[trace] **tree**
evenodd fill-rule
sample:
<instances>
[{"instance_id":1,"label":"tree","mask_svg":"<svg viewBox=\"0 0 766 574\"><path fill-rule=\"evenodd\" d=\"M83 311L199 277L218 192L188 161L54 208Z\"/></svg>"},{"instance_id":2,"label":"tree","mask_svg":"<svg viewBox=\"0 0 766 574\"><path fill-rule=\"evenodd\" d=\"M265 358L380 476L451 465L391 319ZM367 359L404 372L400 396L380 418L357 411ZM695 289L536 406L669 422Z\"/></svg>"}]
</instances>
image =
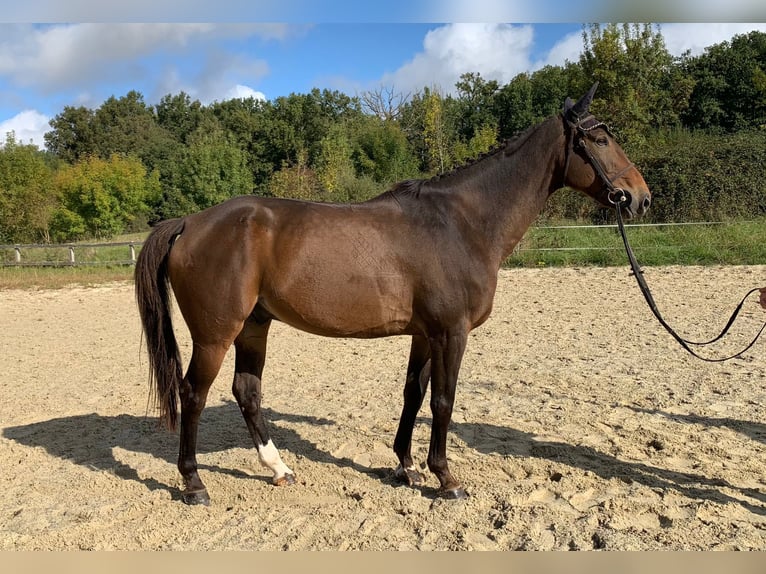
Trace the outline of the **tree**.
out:
<instances>
[{"instance_id":1,"label":"tree","mask_svg":"<svg viewBox=\"0 0 766 574\"><path fill-rule=\"evenodd\" d=\"M432 174L445 172L453 166L450 154L450 137L446 119L444 100L438 91L426 89L423 96L424 112L423 140L425 144L427 167L428 172Z\"/></svg>"},{"instance_id":2,"label":"tree","mask_svg":"<svg viewBox=\"0 0 766 574\"><path fill-rule=\"evenodd\" d=\"M410 93L405 94L401 92L396 92L393 87L381 87L376 90L366 91L362 93L361 98L362 109L367 113L386 121L393 121L399 119L405 103L410 96Z\"/></svg>"},{"instance_id":3,"label":"tree","mask_svg":"<svg viewBox=\"0 0 766 574\"><path fill-rule=\"evenodd\" d=\"M495 102L498 118L498 130L501 137L507 138L529 127L535 123L536 115L534 108L532 79L528 74L523 73L516 76L507 84L500 89L495 98Z\"/></svg>"},{"instance_id":4,"label":"tree","mask_svg":"<svg viewBox=\"0 0 766 574\"><path fill-rule=\"evenodd\" d=\"M267 123L268 131L265 135L267 140L267 156L272 165L282 165L284 161L291 165L297 165L299 155L305 153L308 164L313 164L319 152L319 143L329 131L331 125L340 121L350 121L362 115L361 108L358 100L336 91L314 89L308 94L293 94L275 99L266 109L269 119Z\"/></svg>"},{"instance_id":5,"label":"tree","mask_svg":"<svg viewBox=\"0 0 766 574\"><path fill-rule=\"evenodd\" d=\"M13 131L6 135L5 143L0 149L0 243L24 243L50 240L49 226L53 211L59 203L51 184L53 175L53 170L45 158L45 153L38 150L36 146L17 143Z\"/></svg>"},{"instance_id":6,"label":"tree","mask_svg":"<svg viewBox=\"0 0 766 574\"><path fill-rule=\"evenodd\" d=\"M197 100L192 101L190 96L183 91L175 95L168 94L163 97L158 104L154 106L154 112L157 124L169 132L176 141L183 144L187 143L189 137L199 126L205 114L202 104Z\"/></svg>"},{"instance_id":7,"label":"tree","mask_svg":"<svg viewBox=\"0 0 766 574\"><path fill-rule=\"evenodd\" d=\"M754 31L745 35L737 35L729 42L724 42L708 47L701 56L687 58L684 63L684 71L694 80L694 88L691 93L689 107L683 115L684 124L690 127L733 132L739 130L766 125L766 33Z\"/></svg>"},{"instance_id":8,"label":"tree","mask_svg":"<svg viewBox=\"0 0 766 574\"><path fill-rule=\"evenodd\" d=\"M366 176L379 183L386 185L419 175L418 163L412 153L406 136L397 122L385 121L373 116L369 116L355 124L353 157L357 173L362 176Z\"/></svg>"},{"instance_id":9,"label":"tree","mask_svg":"<svg viewBox=\"0 0 766 574\"><path fill-rule=\"evenodd\" d=\"M454 146L454 156L457 163L464 163L469 160L474 159L488 152L497 145L497 128L491 124L485 124L475 130L474 134L468 142L458 141Z\"/></svg>"},{"instance_id":10,"label":"tree","mask_svg":"<svg viewBox=\"0 0 766 574\"><path fill-rule=\"evenodd\" d=\"M293 164L284 163L279 171L275 172L269 182L268 188L270 195L275 197L299 199L314 201L321 201L323 196L319 180L315 171L309 167L306 151L298 152L297 161Z\"/></svg>"},{"instance_id":11,"label":"tree","mask_svg":"<svg viewBox=\"0 0 766 574\"><path fill-rule=\"evenodd\" d=\"M54 212L51 224L52 237L58 241L78 239L86 237L101 238L110 238L125 231L130 225L149 213L149 206L161 192L157 172L149 174L139 159L115 154L108 159L92 156L62 168L55 174L54 185L61 200L61 206Z\"/></svg>"},{"instance_id":12,"label":"tree","mask_svg":"<svg viewBox=\"0 0 766 574\"><path fill-rule=\"evenodd\" d=\"M494 80L484 80L479 73L463 73L456 84L457 92L457 97L454 108L455 118L455 130L457 137L467 142L473 138L477 131L483 129L487 126L497 127L499 122L496 113L495 97L499 89L499 83Z\"/></svg>"},{"instance_id":13,"label":"tree","mask_svg":"<svg viewBox=\"0 0 766 574\"><path fill-rule=\"evenodd\" d=\"M352 148L347 135L341 124L336 124L331 127L329 133L320 141L320 150L316 165L317 176L324 190L337 196L343 182L354 178L355 174L352 158Z\"/></svg>"},{"instance_id":14,"label":"tree","mask_svg":"<svg viewBox=\"0 0 766 574\"><path fill-rule=\"evenodd\" d=\"M201 210L235 196L252 193L253 187L252 174L248 168L246 154L239 146L233 137L222 129L215 118L209 118L189 138L189 143L182 151L177 172L173 179L174 186L188 201L185 207L195 210Z\"/></svg>"},{"instance_id":15,"label":"tree","mask_svg":"<svg viewBox=\"0 0 766 574\"><path fill-rule=\"evenodd\" d=\"M687 105L692 83L688 77L675 73L676 61L668 51L658 27L651 24L609 24L602 28L599 24L592 24L583 30L584 49L580 59L584 82L579 91L584 93L593 81L599 81L599 87L591 109L595 114L618 127L621 135L621 141L626 147L643 145L647 131L656 128L671 128L680 125L680 114Z\"/></svg>"},{"instance_id":16,"label":"tree","mask_svg":"<svg viewBox=\"0 0 766 574\"><path fill-rule=\"evenodd\" d=\"M247 162L253 177L253 184L256 189L263 189L275 167L269 155L269 137L272 119L267 102L253 98L236 98L220 102L215 102L208 108L218 121L222 129L231 134L238 145L247 154Z\"/></svg>"},{"instance_id":17,"label":"tree","mask_svg":"<svg viewBox=\"0 0 766 574\"><path fill-rule=\"evenodd\" d=\"M92 121L92 129L96 154L104 160L115 154L132 155L141 159L150 170L166 160L166 150L172 144L173 138L171 133L157 123L152 109L144 103L143 95L133 89L121 98L110 97L95 111Z\"/></svg>"},{"instance_id":18,"label":"tree","mask_svg":"<svg viewBox=\"0 0 766 574\"><path fill-rule=\"evenodd\" d=\"M61 159L69 163L73 163L96 152L96 144L93 129L93 111L83 106L75 107L66 105L63 111L50 120L52 130L43 134L47 149Z\"/></svg>"}]
</instances>

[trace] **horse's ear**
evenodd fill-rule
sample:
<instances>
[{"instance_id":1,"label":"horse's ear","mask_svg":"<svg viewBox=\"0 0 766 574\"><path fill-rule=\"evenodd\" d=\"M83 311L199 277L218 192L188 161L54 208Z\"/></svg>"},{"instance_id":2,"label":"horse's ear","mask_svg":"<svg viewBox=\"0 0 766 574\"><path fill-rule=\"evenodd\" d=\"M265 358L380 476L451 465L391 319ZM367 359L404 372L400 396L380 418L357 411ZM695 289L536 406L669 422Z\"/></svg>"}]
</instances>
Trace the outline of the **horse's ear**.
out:
<instances>
[{"instance_id":1,"label":"horse's ear","mask_svg":"<svg viewBox=\"0 0 766 574\"><path fill-rule=\"evenodd\" d=\"M592 86L588 92L576 103L571 107L572 112L577 116L580 117L587 113L598 85L598 80Z\"/></svg>"},{"instance_id":2,"label":"horse's ear","mask_svg":"<svg viewBox=\"0 0 766 574\"><path fill-rule=\"evenodd\" d=\"M564 103L563 112L566 113L574 106L574 101L569 97L567 97Z\"/></svg>"}]
</instances>

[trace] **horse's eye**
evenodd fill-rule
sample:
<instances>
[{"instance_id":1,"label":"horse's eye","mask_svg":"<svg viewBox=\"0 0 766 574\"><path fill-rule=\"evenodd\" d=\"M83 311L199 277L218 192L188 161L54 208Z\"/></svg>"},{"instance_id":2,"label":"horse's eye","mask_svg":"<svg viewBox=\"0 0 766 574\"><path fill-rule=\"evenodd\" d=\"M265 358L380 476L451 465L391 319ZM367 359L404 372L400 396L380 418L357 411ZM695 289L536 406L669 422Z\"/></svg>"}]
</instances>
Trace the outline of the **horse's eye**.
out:
<instances>
[{"instance_id":1,"label":"horse's eye","mask_svg":"<svg viewBox=\"0 0 766 574\"><path fill-rule=\"evenodd\" d=\"M599 136L601 137L597 137L595 141L597 145L601 147L605 147L609 145L609 143L608 138L604 136Z\"/></svg>"}]
</instances>

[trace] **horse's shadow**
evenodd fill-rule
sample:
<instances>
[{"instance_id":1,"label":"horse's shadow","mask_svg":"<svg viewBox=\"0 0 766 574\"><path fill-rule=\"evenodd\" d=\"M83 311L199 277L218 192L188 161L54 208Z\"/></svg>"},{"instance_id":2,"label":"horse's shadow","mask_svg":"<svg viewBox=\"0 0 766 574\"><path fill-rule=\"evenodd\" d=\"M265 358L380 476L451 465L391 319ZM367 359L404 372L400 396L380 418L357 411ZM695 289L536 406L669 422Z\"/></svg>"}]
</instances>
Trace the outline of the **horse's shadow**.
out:
<instances>
[{"instance_id":1,"label":"horse's shadow","mask_svg":"<svg viewBox=\"0 0 766 574\"><path fill-rule=\"evenodd\" d=\"M455 433L474 449L487 454L492 453L519 458L538 458L589 471L607 480L615 478L629 484L634 482L654 489L673 490L690 499L707 500L721 504L736 503L759 515L766 515L766 493L736 486L723 479L707 477L699 474L674 471L642 462L626 461L587 446L569 444L564 442L540 441L532 434L506 427L502 427L486 423L464 423L455 425ZM722 492L721 488L727 488L747 498L743 500ZM739 425L747 426L751 424L740 421Z\"/></svg>"},{"instance_id":2,"label":"horse's shadow","mask_svg":"<svg viewBox=\"0 0 766 574\"><path fill-rule=\"evenodd\" d=\"M725 427L744 435L755 441L766 444L766 425L760 423L725 417L720 418L696 415L692 414L680 414L670 413L655 409L648 409L632 406L626 407L641 414L660 415L670 420L680 423L690 423L699 424L708 427Z\"/></svg>"},{"instance_id":3,"label":"horse's shadow","mask_svg":"<svg viewBox=\"0 0 766 574\"><path fill-rule=\"evenodd\" d=\"M160 427L156 418L132 415L106 416L92 413L59 418L3 429L3 436L26 446L43 448L51 455L92 469L109 472L124 479L139 482L151 490L163 489L171 491L173 498L180 499L180 491L155 479L141 477L135 469L117 459L113 449L118 448L137 453L145 453L175 465L178 451L179 433L166 431ZM218 452L236 448L254 448L237 405L232 401L221 405L206 408L200 421L197 454ZM360 472L374 475L395 484L393 469L367 467L359 465L347 458L338 458L320 449L291 429L281 425L270 425L271 435L279 446L318 462L350 467ZM280 413L270 409L264 409L264 417L271 422L281 421L333 426L335 422L327 418ZM257 478L270 482L270 476L255 477L240 470L200 463L198 468L231 475L240 478Z\"/></svg>"},{"instance_id":4,"label":"horse's shadow","mask_svg":"<svg viewBox=\"0 0 766 574\"><path fill-rule=\"evenodd\" d=\"M766 515L766 494L757 491L739 488L723 480L700 475L673 471L641 462L628 462L589 447L561 442L541 441L533 434L488 423L453 423L450 430L470 447L482 453L521 458L538 458L589 471L607 480L617 478L627 483L633 482L654 488L674 490L692 499L707 500L723 504L736 502L754 513ZM178 434L160 430L155 418L131 415L104 416L94 413L59 418L3 429L3 437L31 447L41 447L54 456L90 468L111 472L124 479L139 482L151 490L162 489L169 490L174 498L181 498L177 489L154 479L142 477L135 469L115 458L113 448L143 453L175 465L178 445ZM209 453L253 446L236 404L231 402L206 408L200 423L198 453ZM319 463L352 468L361 473L372 475L392 486L399 484L393 474L394 454L390 468L366 467L328 453L287 426L272 423L271 433L276 443L284 449ZM264 415L268 421L334 426L335 422L328 419L264 409ZM761 425L739 421L729 421L738 428L751 428L753 437L763 441L764 431ZM232 475L239 478L252 477L240 470L200 464L200 468ZM728 488L752 500L743 500L722 492L720 488ZM424 495L434 496L434 489L420 488ZM430 425L430 418L422 417L417 422ZM692 422L705 422L709 419L696 420ZM261 480L270 480L264 475Z\"/></svg>"}]
</instances>

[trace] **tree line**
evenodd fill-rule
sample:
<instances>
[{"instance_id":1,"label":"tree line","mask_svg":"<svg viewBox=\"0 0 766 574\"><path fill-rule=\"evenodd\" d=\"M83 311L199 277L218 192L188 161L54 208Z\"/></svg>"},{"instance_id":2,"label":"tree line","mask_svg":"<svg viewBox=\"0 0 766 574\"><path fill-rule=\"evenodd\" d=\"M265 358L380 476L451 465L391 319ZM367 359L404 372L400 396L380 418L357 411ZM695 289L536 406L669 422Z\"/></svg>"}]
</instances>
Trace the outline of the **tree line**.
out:
<instances>
[{"instance_id":1,"label":"tree line","mask_svg":"<svg viewBox=\"0 0 766 574\"><path fill-rule=\"evenodd\" d=\"M674 57L667 50L660 28L654 24L583 25L583 51L578 61L518 75L504 86L477 73L463 74L451 94L429 85L412 94L397 93L393 87L351 96L340 92L316 89L270 100L234 99L204 105L183 92L165 95L156 105L148 105L139 91L107 99L96 109L68 105L51 120L43 151L8 134L0 151L0 243L66 241L84 238L110 238L117 234L146 229L152 222L201 210L233 196L245 194L349 202L366 200L398 181L443 173L487 152L508 137L558 112L567 96L579 97L597 80L600 86L590 110L611 125L618 139L644 175L655 196L651 219L661 221L761 216L766 212L764 185L766 166L766 34L755 31L707 48L703 54ZM599 219L604 213L567 191L556 194L543 215L549 218Z\"/></svg>"}]
</instances>

